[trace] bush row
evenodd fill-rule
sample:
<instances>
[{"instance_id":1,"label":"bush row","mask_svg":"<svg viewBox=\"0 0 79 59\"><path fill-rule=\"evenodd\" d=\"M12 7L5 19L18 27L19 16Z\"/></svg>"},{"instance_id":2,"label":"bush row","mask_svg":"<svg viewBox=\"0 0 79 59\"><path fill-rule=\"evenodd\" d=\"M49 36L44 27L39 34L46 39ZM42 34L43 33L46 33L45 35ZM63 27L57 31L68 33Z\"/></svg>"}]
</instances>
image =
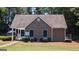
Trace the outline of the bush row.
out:
<instances>
[{"instance_id":1,"label":"bush row","mask_svg":"<svg viewBox=\"0 0 79 59\"><path fill-rule=\"evenodd\" d=\"M11 41L12 37L13 36L0 36L0 40L7 41ZM15 40L15 35L14 38Z\"/></svg>"},{"instance_id":2,"label":"bush row","mask_svg":"<svg viewBox=\"0 0 79 59\"><path fill-rule=\"evenodd\" d=\"M33 39L29 38L25 38L21 40L25 42L31 41L32 42L37 42L37 38L31 38ZM46 40L42 38L41 37L40 42L51 42L51 38L47 38Z\"/></svg>"},{"instance_id":3,"label":"bush row","mask_svg":"<svg viewBox=\"0 0 79 59\"><path fill-rule=\"evenodd\" d=\"M36 42L38 40L36 38L30 39L32 38L23 38L22 41L26 42L31 41L32 42Z\"/></svg>"},{"instance_id":4,"label":"bush row","mask_svg":"<svg viewBox=\"0 0 79 59\"><path fill-rule=\"evenodd\" d=\"M5 41L11 41L12 37L13 36L0 36L0 40ZM23 38L22 41L26 42L31 41L32 42L36 42L37 40L37 38ZM42 37L40 40L40 42L50 42L51 40L51 38L47 38L45 41ZM14 35L14 39L15 41L15 37Z\"/></svg>"}]
</instances>

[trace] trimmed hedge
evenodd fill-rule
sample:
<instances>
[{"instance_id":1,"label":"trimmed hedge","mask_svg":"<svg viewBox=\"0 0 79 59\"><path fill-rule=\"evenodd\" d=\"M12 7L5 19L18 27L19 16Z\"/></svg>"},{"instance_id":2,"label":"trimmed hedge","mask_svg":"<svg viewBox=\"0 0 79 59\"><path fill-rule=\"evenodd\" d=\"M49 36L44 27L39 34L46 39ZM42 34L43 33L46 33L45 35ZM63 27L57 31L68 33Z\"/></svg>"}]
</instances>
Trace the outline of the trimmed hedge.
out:
<instances>
[{"instance_id":1,"label":"trimmed hedge","mask_svg":"<svg viewBox=\"0 0 79 59\"><path fill-rule=\"evenodd\" d=\"M63 42L68 42L69 43L70 42L71 44L72 40L66 40Z\"/></svg>"},{"instance_id":2,"label":"trimmed hedge","mask_svg":"<svg viewBox=\"0 0 79 59\"><path fill-rule=\"evenodd\" d=\"M23 38L21 41L27 42L31 40L28 38Z\"/></svg>"},{"instance_id":3,"label":"trimmed hedge","mask_svg":"<svg viewBox=\"0 0 79 59\"><path fill-rule=\"evenodd\" d=\"M0 40L7 41L11 41L12 37L10 36L0 36ZM14 38L15 40L15 35Z\"/></svg>"},{"instance_id":4,"label":"trimmed hedge","mask_svg":"<svg viewBox=\"0 0 79 59\"><path fill-rule=\"evenodd\" d=\"M29 41L32 42L36 42L37 40L37 38L22 38L21 42L22 41L27 42Z\"/></svg>"},{"instance_id":5,"label":"trimmed hedge","mask_svg":"<svg viewBox=\"0 0 79 59\"><path fill-rule=\"evenodd\" d=\"M42 42L51 42L51 38L48 37L45 41L42 37L40 40Z\"/></svg>"},{"instance_id":6,"label":"trimmed hedge","mask_svg":"<svg viewBox=\"0 0 79 59\"><path fill-rule=\"evenodd\" d=\"M32 42L36 42L37 40L37 38L34 38L29 40Z\"/></svg>"}]
</instances>

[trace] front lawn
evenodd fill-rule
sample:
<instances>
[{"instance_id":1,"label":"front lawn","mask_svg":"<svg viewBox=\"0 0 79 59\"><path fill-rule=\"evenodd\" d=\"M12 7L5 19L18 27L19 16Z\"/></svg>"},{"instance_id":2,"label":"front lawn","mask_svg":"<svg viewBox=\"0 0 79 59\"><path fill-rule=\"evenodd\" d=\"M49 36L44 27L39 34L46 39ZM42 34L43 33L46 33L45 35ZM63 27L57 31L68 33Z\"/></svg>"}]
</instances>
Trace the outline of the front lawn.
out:
<instances>
[{"instance_id":1,"label":"front lawn","mask_svg":"<svg viewBox=\"0 0 79 59\"><path fill-rule=\"evenodd\" d=\"M21 42L19 42L11 46L5 47L3 47L9 51L79 51L79 43L75 43L77 42L73 43L75 42L69 43L59 42L55 42L45 43L41 43L37 42L31 43Z\"/></svg>"}]
</instances>

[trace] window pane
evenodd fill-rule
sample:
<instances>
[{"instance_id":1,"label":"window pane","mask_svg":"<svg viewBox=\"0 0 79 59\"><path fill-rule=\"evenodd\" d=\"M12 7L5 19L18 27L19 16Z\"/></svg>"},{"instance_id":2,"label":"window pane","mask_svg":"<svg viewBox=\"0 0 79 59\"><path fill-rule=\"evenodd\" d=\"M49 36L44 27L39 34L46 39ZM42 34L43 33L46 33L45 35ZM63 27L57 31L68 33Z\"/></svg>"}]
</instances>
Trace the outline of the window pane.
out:
<instances>
[{"instance_id":1,"label":"window pane","mask_svg":"<svg viewBox=\"0 0 79 59\"><path fill-rule=\"evenodd\" d=\"M25 32L25 35L28 36L29 36L29 32Z\"/></svg>"},{"instance_id":2,"label":"window pane","mask_svg":"<svg viewBox=\"0 0 79 59\"><path fill-rule=\"evenodd\" d=\"M21 36L24 36L24 30L21 30Z\"/></svg>"},{"instance_id":3,"label":"window pane","mask_svg":"<svg viewBox=\"0 0 79 59\"><path fill-rule=\"evenodd\" d=\"M33 30L30 30L30 37L33 37Z\"/></svg>"},{"instance_id":4,"label":"window pane","mask_svg":"<svg viewBox=\"0 0 79 59\"><path fill-rule=\"evenodd\" d=\"M45 29L43 32L43 36L46 37L47 37L47 31Z\"/></svg>"}]
</instances>

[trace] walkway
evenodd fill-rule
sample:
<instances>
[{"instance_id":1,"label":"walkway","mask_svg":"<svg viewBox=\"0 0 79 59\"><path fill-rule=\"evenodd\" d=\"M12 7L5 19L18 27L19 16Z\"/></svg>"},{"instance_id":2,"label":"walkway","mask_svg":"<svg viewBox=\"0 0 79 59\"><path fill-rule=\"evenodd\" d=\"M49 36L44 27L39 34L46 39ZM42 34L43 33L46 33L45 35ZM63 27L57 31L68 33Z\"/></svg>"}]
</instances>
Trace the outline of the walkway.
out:
<instances>
[{"instance_id":1,"label":"walkway","mask_svg":"<svg viewBox=\"0 0 79 59\"><path fill-rule=\"evenodd\" d=\"M0 48L12 45L20 41L11 41L10 43L6 44L0 46Z\"/></svg>"}]
</instances>

